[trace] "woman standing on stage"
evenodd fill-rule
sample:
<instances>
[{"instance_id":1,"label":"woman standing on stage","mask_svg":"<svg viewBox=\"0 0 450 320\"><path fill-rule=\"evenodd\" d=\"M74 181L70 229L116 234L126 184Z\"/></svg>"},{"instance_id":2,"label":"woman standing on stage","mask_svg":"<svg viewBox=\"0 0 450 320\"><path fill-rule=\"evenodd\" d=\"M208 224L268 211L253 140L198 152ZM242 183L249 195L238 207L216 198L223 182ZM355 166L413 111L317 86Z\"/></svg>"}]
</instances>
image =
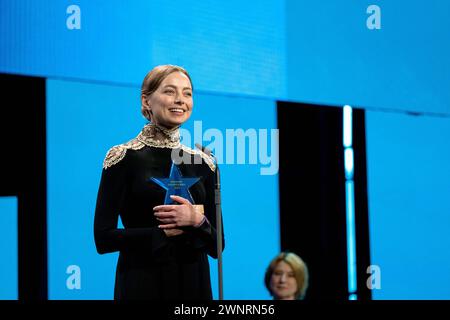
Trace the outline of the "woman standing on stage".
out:
<instances>
[{"instance_id":1,"label":"woman standing on stage","mask_svg":"<svg viewBox=\"0 0 450 320\"><path fill-rule=\"evenodd\" d=\"M135 138L126 143L112 147L108 152L104 161L95 214L94 232L97 251L101 254L119 251L114 294L114 299L212 299L208 256L217 257L215 224L214 177L216 165L212 157L201 151L191 149L181 144L179 130L180 126L189 119L193 109L193 88L191 78L186 70L178 66L161 65L149 72L143 81L141 93L141 112L150 121ZM185 197L168 194L172 188L164 189L164 183L176 177L178 182L188 180L190 187L185 186ZM124 226L123 230L116 227L119 215ZM175 163L174 156L184 159L182 163ZM173 204L168 203L168 198Z\"/></svg>"}]
</instances>

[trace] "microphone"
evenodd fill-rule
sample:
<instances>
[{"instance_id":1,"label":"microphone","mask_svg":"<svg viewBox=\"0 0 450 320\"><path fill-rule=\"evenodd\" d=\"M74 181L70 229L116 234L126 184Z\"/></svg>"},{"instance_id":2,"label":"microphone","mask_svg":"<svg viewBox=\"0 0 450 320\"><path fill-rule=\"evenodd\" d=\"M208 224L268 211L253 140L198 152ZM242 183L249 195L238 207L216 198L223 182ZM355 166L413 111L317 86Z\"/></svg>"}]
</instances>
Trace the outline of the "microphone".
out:
<instances>
[{"instance_id":1,"label":"microphone","mask_svg":"<svg viewBox=\"0 0 450 320\"><path fill-rule=\"evenodd\" d=\"M219 171L217 158L216 158L210 149L198 143L195 143L195 146L202 151L213 158L214 158L216 164L215 181L216 191L217 189L220 194L220 173ZM216 204L220 204L220 198L218 199L216 199Z\"/></svg>"},{"instance_id":2,"label":"microphone","mask_svg":"<svg viewBox=\"0 0 450 320\"><path fill-rule=\"evenodd\" d=\"M196 143L195 142L195 146L199 149L206 153L207 154L211 156L211 150L206 147L201 145L202 144Z\"/></svg>"}]
</instances>

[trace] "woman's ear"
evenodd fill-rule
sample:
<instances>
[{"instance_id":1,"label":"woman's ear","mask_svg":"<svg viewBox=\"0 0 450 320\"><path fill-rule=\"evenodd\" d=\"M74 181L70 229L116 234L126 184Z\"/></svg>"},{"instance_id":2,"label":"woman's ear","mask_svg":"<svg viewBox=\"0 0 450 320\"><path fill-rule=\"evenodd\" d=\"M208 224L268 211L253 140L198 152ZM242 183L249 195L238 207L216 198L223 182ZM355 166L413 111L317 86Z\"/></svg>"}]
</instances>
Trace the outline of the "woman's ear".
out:
<instances>
[{"instance_id":1,"label":"woman's ear","mask_svg":"<svg viewBox=\"0 0 450 320\"><path fill-rule=\"evenodd\" d=\"M141 112L143 115L147 120L151 121L152 113L150 105L148 100L146 96L145 95L141 95Z\"/></svg>"},{"instance_id":2,"label":"woman's ear","mask_svg":"<svg viewBox=\"0 0 450 320\"><path fill-rule=\"evenodd\" d=\"M145 108L149 108L150 106L147 98L146 95L142 94L141 97L141 103Z\"/></svg>"}]
</instances>

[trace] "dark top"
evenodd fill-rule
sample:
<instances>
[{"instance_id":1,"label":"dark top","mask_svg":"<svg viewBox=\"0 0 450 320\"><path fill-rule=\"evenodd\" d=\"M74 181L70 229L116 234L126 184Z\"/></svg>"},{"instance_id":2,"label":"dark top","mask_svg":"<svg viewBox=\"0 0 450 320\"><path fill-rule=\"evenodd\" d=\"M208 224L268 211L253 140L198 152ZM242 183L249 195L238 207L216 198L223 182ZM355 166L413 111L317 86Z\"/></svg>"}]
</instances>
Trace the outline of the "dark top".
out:
<instances>
[{"instance_id":1,"label":"dark top","mask_svg":"<svg viewBox=\"0 0 450 320\"><path fill-rule=\"evenodd\" d=\"M123 158L117 163L103 169L96 206L94 226L95 241L99 254L120 251L117 265L114 296L115 299L212 299L209 264L207 255L217 258L215 220L214 185L214 171L204 160L204 154L200 157L199 152L187 154L191 160L190 164L183 163L178 165L183 177L201 177L200 181L189 189L195 204L203 204L206 218L200 227L184 227L185 234L168 238L162 229L157 227L159 223L154 216L153 207L164 204L165 190L149 179L153 177L168 178L171 165L171 148L159 148L141 144L138 150L120 148ZM125 229L117 229L119 214ZM179 149L182 155L185 151Z\"/></svg>"}]
</instances>

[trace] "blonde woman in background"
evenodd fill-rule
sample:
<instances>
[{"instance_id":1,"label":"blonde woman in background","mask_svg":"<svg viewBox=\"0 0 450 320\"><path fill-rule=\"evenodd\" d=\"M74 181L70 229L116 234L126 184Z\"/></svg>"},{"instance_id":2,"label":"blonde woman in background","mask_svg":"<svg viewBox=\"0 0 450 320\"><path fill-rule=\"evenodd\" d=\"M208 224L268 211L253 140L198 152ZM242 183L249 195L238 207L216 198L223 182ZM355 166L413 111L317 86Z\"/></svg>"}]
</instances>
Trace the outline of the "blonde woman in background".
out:
<instances>
[{"instance_id":1,"label":"blonde woman in background","mask_svg":"<svg viewBox=\"0 0 450 320\"><path fill-rule=\"evenodd\" d=\"M304 298L308 287L308 270L304 261L297 255L291 252L282 252L273 259L267 269L265 275L265 283L266 287L275 300L298 300Z\"/></svg>"}]
</instances>

